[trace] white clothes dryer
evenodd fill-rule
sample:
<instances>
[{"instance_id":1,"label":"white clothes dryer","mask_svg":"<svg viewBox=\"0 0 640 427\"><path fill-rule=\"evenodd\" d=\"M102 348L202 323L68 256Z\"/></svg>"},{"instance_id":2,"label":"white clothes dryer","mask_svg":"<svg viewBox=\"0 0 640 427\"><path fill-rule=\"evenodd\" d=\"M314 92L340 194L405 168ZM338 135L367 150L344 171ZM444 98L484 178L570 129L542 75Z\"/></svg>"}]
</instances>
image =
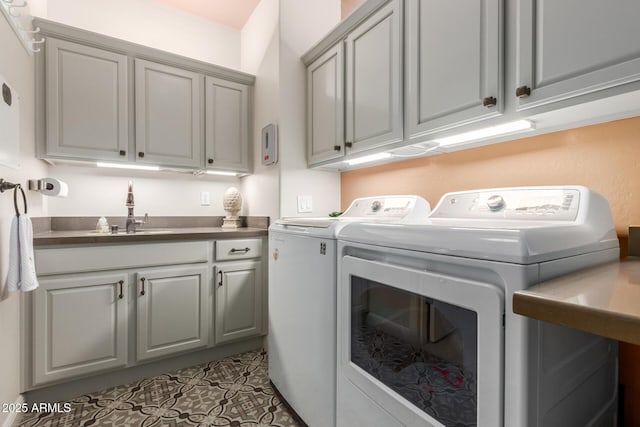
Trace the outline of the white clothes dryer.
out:
<instances>
[{"instance_id":1,"label":"white clothes dryer","mask_svg":"<svg viewBox=\"0 0 640 427\"><path fill-rule=\"evenodd\" d=\"M269 326L268 343L269 359L268 366L270 380L287 402L309 426L335 426L336 372L336 234L344 224L363 221L381 222L424 221L430 212L429 202L418 196L380 196L356 199L342 215L336 218L282 218L269 227Z\"/></svg>"},{"instance_id":2,"label":"white clothes dryer","mask_svg":"<svg viewBox=\"0 0 640 427\"><path fill-rule=\"evenodd\" d=\"M608 203L602 196L582 186L489 189L445 194L424 224L386 224L360 223L345 225L338 234L337 349L337 425L341 427L406 426L553 427L615 426L617 383L617 342L585 332L520 316L512 312L512 293L560 275L618 259L619 247Z\"/></svg>"}]
</instances>

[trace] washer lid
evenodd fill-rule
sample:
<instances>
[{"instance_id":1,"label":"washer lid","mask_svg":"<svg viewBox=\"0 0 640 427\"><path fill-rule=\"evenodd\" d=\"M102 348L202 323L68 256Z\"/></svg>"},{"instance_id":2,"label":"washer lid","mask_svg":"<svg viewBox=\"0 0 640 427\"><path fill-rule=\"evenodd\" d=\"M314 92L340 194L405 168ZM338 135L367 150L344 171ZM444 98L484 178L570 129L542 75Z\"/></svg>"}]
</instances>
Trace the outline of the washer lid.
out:
<instances>
[{"instance_id":1,"label":"washer lid","mask_svg":"<svg viewBox=\"0 0 640 427\"><path fill-rule=\"evenodd\" d=\"M335 227L340 223L371 221L391 222L404 221L418 221L426 219L430 212L430 204L420 196L412 195L390 195L359 198L354 200L341 216L337 217L285 217L277 220L273 223L284 227L279 228L296 227L325 228Z\"/></svg>"},{"instance_id":2,"label":"washer lid","mask_svg":"<svg viewBox=\"0 0 640 427\"><path fill-rule=\"evenodd\" d=\"M280 219L276 221L276 223L285 226L296 226L318 228L328 228L338 222L338 218L315 218L293 217L286 217Z\"/></svg>"},{"instance_id":3,"label":"washer lid","mask_svg":"<svg viewBox=\"0 0 640 427\"><path fill-rule=\"evenodd\" d=\"M570 187L528 187L472 191L446 194L440 201L428 220L420 224L380 224L366 223L345 225L338 234L338 239L381 246L478 259L500 261L521 264L528 264L577 255L605 249L618 248L619 244L607 201L600 195L584 187L574 186Z\"/></svg>"},{"instance_id":4,"label":"washer lid","mask_svg":"<svg viewBox=\"0 0 640 427\"><path fill-rule=\"evenodd\" d=\"M522 264L530 264L607 249L618 248L618 241L615 231L611 229L595 237L593 228L583 225L538 224L537 226L513 224L513 228L509 228L511 224L503 224L501 228L476 226L457 222L434 221L430 224L385 224L363 223L346 225L338 234L338 239L384 247L398 248L445 255Z\"/></svg>"}]
</instances>

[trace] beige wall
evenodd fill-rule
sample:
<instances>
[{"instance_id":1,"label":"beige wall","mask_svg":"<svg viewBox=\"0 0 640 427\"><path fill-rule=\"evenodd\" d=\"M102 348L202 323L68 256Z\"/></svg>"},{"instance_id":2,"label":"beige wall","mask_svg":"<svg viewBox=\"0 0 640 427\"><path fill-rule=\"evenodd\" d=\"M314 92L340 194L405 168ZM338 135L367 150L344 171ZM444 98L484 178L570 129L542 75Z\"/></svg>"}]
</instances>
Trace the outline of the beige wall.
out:
<instances>
[{"instance_id":1,"label":"beige wall","mask_svg":"<svg viewBox=\"0 0 640 427\"><path fill-rule=\"evenodd\" d=\"M418 194L424 197L434 206L443 194L450 191L507 186L570 184L585 185L605 196L611 205L616 230L621 239L621 250L625 253L629 224L640 224L640 117L615 121L452 153L405 161L341 173L341 205L344 210L353 198L381 194ZM640 426L640 363L640 347L621 343L620 354L620 382L625 385L625 426Z\"/></svg>"}]
</instances>

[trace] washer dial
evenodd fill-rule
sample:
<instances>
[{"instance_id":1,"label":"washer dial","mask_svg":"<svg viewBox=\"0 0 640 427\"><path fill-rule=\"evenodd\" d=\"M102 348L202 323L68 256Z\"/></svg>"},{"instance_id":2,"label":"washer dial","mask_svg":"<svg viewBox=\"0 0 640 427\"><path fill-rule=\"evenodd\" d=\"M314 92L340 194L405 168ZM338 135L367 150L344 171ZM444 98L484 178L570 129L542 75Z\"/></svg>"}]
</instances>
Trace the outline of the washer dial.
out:
<instances>
[{"instance_id":1,"label":"washer dial","mask_svg":"<svg viewBox=\"0 0 640 427\"><path fill-rule=\"evenodd\" d=\"M498 211L504 208L505 206L505 201L502 196L498 195L494 195L488 198L486 203L488 207L491 211Z\"/></svg>"}]
</instances>

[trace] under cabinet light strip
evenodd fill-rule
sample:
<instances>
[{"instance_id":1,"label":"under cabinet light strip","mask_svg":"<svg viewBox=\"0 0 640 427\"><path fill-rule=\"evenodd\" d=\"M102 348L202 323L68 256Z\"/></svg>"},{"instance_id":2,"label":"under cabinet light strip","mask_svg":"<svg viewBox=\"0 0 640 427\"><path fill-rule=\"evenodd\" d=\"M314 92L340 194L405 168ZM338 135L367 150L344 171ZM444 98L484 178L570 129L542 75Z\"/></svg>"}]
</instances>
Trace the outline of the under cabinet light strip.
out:
<instances>
[{"instance_id":1,"label":"under cabinet light strip","mask_svg":"<svg viewBox=\"0 0 640 427\"><path fill-rule=\"evenodd\" d=\"M490 137L509 134L529 130L535 130L534 123L528 120L520 120L516 121L494 126L488 127L472 131L441 138L437 138L432 140L442 146L446 146L466 142L485 139Z\"/></svg>"},{"instance_id":2,"label":"under cabinet light strip","mask_svg":"<svg viewBox=\"0 0 640 427\"><path fill-rule=\"evenodd\" d=\"M392 154L388 152L383 152L361 157L348 160L344 161L351 166L385 159L392 157Z\"/></svg>"},{"instance_id":3,"label":"under cabinet light strip","mask_svg":"<svg viewBox=\"0 0 640 427\"><path fill-rule=\"evenodd\" d=\"M231 176L236 176L238 175L234 172L218 171L209 170L204 173L211 175Z\"/></svg>"},{"instance_id":4,"label":"under cabinet light strip","mask_svg":"<svg viewBox=\"0 0 640 427\"><path fill-rule=\"evenodd\" d=\"M147 165L126 164L118 163L98 162L95 164L99 167L113 168L124 169L145 170L150 171L158 171L160 170L159 166Z\"/></svg>"}]
</instances>

